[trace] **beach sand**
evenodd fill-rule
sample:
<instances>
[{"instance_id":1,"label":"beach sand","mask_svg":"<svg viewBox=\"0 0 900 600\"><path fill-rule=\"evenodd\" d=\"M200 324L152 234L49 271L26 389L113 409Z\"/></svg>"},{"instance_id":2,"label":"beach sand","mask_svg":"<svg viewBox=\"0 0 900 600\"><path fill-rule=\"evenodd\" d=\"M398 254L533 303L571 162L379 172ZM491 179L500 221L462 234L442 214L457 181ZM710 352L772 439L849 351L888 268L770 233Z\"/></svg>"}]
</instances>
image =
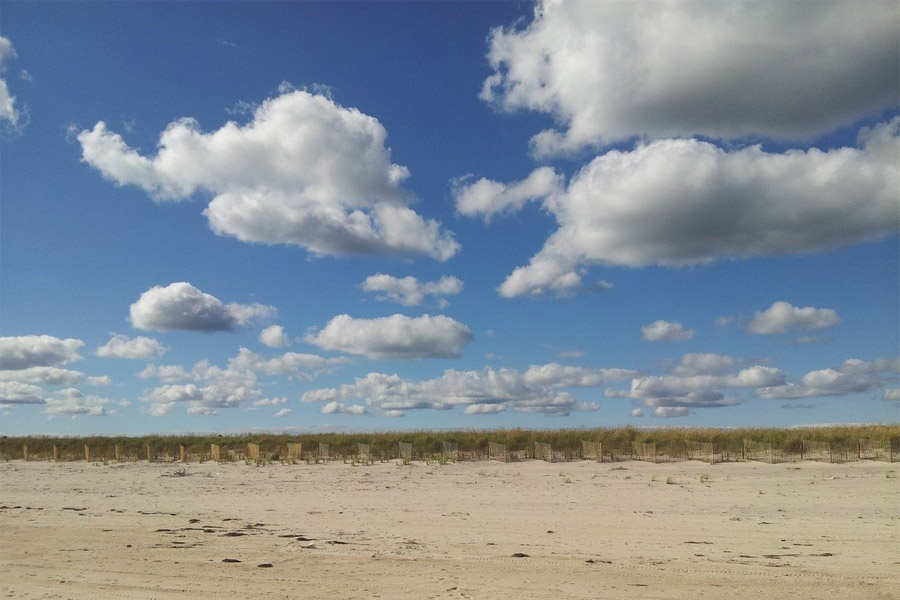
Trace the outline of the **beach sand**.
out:
<instances>
[{"instance_id":1,"label":"beach sand","mask_svg":"<svg viewBox=\"0 0 900 600\"><path fill-rule=\"evenodd\" d=\"M711 465L703 463L485 462L352 465L339 463L253 466L242 463L65 463L12 461L0 465L0 589L3 598L62 599L280 598L327 599L526 599L729 598L877 599L900 598L900 465L869 461L841 464L807 462L772 465L754 462Z\"/></svg>"}]
</instances>

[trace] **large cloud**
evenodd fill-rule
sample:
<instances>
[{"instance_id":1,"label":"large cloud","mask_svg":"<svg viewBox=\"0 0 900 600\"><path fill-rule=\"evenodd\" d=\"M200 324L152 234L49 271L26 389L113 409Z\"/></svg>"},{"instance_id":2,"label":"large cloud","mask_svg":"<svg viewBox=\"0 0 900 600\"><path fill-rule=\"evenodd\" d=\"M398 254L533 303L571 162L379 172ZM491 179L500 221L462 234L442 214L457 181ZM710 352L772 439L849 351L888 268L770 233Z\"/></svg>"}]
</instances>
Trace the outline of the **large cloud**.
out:
<instances>
[{"instance_id":1,"label":"large cloud","mask_svg":"<svg viewBox=\"0 0 900 600\"><path fill-rule=\"evenodd\" d=\"M108 131L103 121L78 135L84 161L120 185L138 185L159 201L183 200L202 190L215 196L205 211L211 228L218 234L233 236L243 241L303 246L317 255L380 254L424 254L440 260L449 259L459 248L452 235L408 207L413 197L399 185L409 176L407 168L392 163L383 126L375 119L355 109L342 107L324 95L290 90L262 103L246 125L229 122L213 133L203 133L192 118L175 121L160 135L158 154L149 159L127 145L119 134Z\"/></svg>"},{"instance_id":2,"label":"large cloud","mask_svg":"<svg viewBox=\"0 0 900 600\"><path fill-rule=\"evenodd\" d=\"M0 337L0 369L9 370L16 370L70 363L82 359L77 351L84 345L83 341L75 339L62 339L47 335L27 335L24 336Z\"/></svg>"},{"instance_id":3,"label":"large cloud","mask_svg":"<svg viewBox=\"0 0 900 600\"><path fill-rule=\"evenodd\" d=\"M861 147L770 153L757 146L731 151L697 140L662 140L640 145L630 152L611 151L594 159L574 176L565 190L549 193L542 202L560 225L526 267L517 267L498 289L506 297L576 289L580 287L584 266L596 264L638 267L649 265L676 266L710 263L720 259L805 253L878 238L895 232L900 225L900 117L860 133ZM467 190L456 189L457 203Z\"/></svg>"},{"instance_id":4,"label":"large cloud","mask_svg":"<svg viewBox=\"0 0 900 600\"><path fill-rule=\"evenodd\" d=\"M495 71L485 82L480 96L504 110L532 110L552 115L562 130L545 130L532 139L532 151L538 155L558 154L640 136L655 138L700 135L723 140L755 135L784 139L808 138L881 109L896 106L900 91L900 30L895 2L830 2L810 1L716 2L700 1L635 3L629 1L549 0L538 3L533 21L525 27L497 28L490 34L488 58Z\"/></svg>"},{"instance_id":5,"label":"large cloud","mask_svg":"<svg viewBox=\"0 0 900 600\"><path fill-rule=\"evenodd\" d=\"M278 313L274 307L258 304L246 305L235 303L225 304L215 297L200 290L187 282L176 282L165 287L155 286L141 294L140 298L130 306L130 320L133 326L139 329L160 331L181 330L210 332L231 330L237 325L246 326L253 318L269 318Z\"/></svg>"},{"instance_id":6,"label":"large cloud","mask_svg":"<svg viewBox=\"0 0 900 600\"><path fill-rule=\"evenodd\" d=\"M794 399L816 397L844 396L881 390L886 390L887 382L891 380L896 381L896 375L900 373L900 360L881 359L869 362L856 359L849 359L836 369L829 368L808 372L800 378L798 383L787 383L755 390L754 395L761 398L774 399Z\"/></svg>"},{"instance_id":7,"label":"large cloud","mask_svg":"<svg viewBox=\"0 0 900 600\"><path fill-rule=\"evenodd\" d=\"M468 327L449 317L425 315L413 318L398 314L387 317L371 319L356 319L343 313L333 318L318 332L307 335L307 341L328 350L345 352L377 359L401 359L406 360L428 358L454 358L459 356L462 349L473 337Z\"/></svg>"},{"instance_id":8,"label":"large cloud","mask_svg":"<svg viewBox=\"0 0 900 600\"><path fill-rule=\"evenodd\" d=\"M599 408L596 403L579 401L573 394L558 389L562 387L595 387L603 383L630 378L635 372L618 369L587 369L554 364L531 367L524 373L514 369L500 369L486 368L480 371L466 371L448 370L439 378L418 381L402 378L395 374L370 373L350 384L307 392L301 398L301 402L326 402L326 406L347 401L361 399L384 415L398 416L409 410L422 409L446 410L462 406L464 414L491 414L511 409L516 411L564 415L574 411L593 411Z\"/></svg>"},{"instance_id":9,"label":"large cloud","mask_svg":"<svg viewBox=\"0 0 900 600\"><path fill-rule=\"evenodd\" d=\"M364 291L375 293L378 300L388 300L400 303L405 306L418 306L428 295L437 298L440 306L445 308L449 303L444 296L458 294L462 290L463 284L461 280L454 276L445 276L436 281L430 281L420 282L417 278L410 276L399 278L385 274L379 273L368 277L360 286Z\"/></svg>"},{"instance_id":10,"label":"large cloud","mask_svg":"<svg viewBox=\"0 0 900 600\"><path fill-rule=\"evenodd\" d=\"M832 327L840 323L840 318L833 309L828 309L808 307L796 307L787 302L778 301L765 311L755 313L753 320L745 327L749 333L767 335L782 334L794 328L810 330L821 329Z\"/></svg>"}]
</instances>

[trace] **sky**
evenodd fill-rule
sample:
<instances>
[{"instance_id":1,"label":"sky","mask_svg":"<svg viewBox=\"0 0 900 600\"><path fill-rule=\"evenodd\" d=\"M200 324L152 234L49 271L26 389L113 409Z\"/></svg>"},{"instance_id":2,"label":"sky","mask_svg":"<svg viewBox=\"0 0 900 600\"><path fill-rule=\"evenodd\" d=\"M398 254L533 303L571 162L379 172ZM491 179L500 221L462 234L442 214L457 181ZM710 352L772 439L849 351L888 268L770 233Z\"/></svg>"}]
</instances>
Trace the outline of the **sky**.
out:
<instances>
[{"instance_id":1,"label":"sky","mask_svg":"<svg viewBox=\"0 0 900 600\"><path fill-rule=\"evenodd\" d=\"M890 2L644 2L547 0L543 2L0 2L0 435L54 435L533 428L789 426L900 421L900 4Z\"/></svg>"}]
</instances>

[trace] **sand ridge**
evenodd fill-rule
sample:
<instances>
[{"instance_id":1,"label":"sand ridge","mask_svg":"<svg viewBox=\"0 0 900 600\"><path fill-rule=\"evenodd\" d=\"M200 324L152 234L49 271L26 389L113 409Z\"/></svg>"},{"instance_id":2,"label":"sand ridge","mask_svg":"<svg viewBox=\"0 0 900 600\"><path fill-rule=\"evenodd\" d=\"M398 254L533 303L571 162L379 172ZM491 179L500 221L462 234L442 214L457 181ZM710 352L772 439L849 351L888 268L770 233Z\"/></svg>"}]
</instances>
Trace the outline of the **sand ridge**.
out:
<instances>
[{"instance_id":1,"label":"sand ridge","mask_svg":"<svg viewBox=\"0 0 900 600\"><path fill-rule=\"evenodd\" d=\"M900 465L871 461L842 464L803 462L771 465L753 462L710 465L705 463L483 462L352 465L339 463L255 466L242 463L65 463L12 461L0 465L0 591L8 598L199 598L229 592L234 598L470 598L474 599L719 598L736 593L769 598L900 599Z\"/></svg>"}]
</instances>

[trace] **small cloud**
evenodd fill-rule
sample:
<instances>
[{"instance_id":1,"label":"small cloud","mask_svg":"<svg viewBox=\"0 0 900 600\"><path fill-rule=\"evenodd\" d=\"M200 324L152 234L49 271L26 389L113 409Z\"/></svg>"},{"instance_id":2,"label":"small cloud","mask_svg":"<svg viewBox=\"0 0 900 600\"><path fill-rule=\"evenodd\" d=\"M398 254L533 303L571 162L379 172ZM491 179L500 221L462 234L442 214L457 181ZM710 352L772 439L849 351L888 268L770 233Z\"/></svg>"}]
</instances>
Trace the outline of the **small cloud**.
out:
<instances>
[{"instance_id":1,"label":"small cloud","mask_svg":"<svg viewBox=\"0 0 900 600\"><path fill-rule=\"evenodd\" d=\"M645 415L645 411L641 408L635 408L630 412L631 416L637 418L642 417Z\"/></svg>"},{"instance_id":2,"label":"small cloud","mask_svg":"<svg viewBox=\"0 0 900 600\"><path fill-rule=\"evenodd\" d=\"M292 409L288 408L284 408L274 413L273 417L280 418L285 417L291 414L292 413Z\"/></svg>"},{"instance_id":3,"label":"small cloud","mask_svg":"<svg viewBox=\"0 0 900 600\"><path fill-rule=\"evenodd\" d=\"M306 336L307 341L325 349L361 355L375 359L389 359L412 360L426 358L454 358L459 356L463 347L471 341L473 337L468 327L449 317L425 315L413 318L398 314L387 317L372 319L359 319L343 314L335 317L321 330Z\"/></svg>"},{"instance_id":4,"label":"small cloud","mask_svg":"<svg viewBox=\"0 0 900 600\"><path fill-rule=\"evenodd\" d=\"M319 411L323 414L340 414L357 416L367 414L367 410L364 406L355 404L348 405L341 402L332 401L324 405Z\"/></svg>"},{"instance_id":5,"label":"small cloud","mask_svg":"<svg viewBox=\"0 0 900 600\"><path fill-rule=\"evenodd\" d=\"M391 301L399 303L405 306L419 306L427 296L434 297L442 308L446 307L449 303L445 297L449 295L455 295L460 293L463 287L462 281L454 276L445 276L436 281L422 282L411 276L400 278L385 274L380 273L367 277L360 287L365 291L376 293L376 299L382 301Z\"/></svg>"},{"instance_id":6,"label":"small cloud","mask_svg":"<svg viewBox=\"0 0 900 600\"><path fill-rule=\"evenodd\" d=\"M642 336L644 340L651 341L677 342L690 340L694 335L694 330L684 328L681 323L675 322L669 322L662 320L658 320L641 328Z\"/></svg>"},{"instance_id":7,"label":"small cloud","mask_svg":"<svg viewBox=\"0 0 900 600\"><path fill-rule=\"evenodd\" d=\"M753 320L745 327L748 333L763 335L773 335L782 334L792 329L803 329L812 330L829 328L839 324L841 320L835 311L830 309L807 307L797 307L783 301L778 301L765 311L755 313Z\"/></svg>"},{"instance_id":8,"label":"small cloud","mask_svg":"<svg viewBox=\"0 0 900 600\"><path fill-rule=\"evenodd\" d=\"M139 329L160 331L179 330L211 332L232 330L236 325L245 326L252 320L258 318L270 318L278 313L274 307L258 304L247 305L235 303L224 304L218 298L203 292L187 282L176 282L165 287L156 286L142 293L138 301L131 305L129 319L134 327Z\"/></svg>"},{"instance_id":9,"label":"small cloud","mask_svg":"<svg viewBox=\"0 0 900 600\"><path fill-rule=\"evenodd\" d=\"M663 418L674 418L687 416L693 412L690 408L684 407L661 406L655 408L653 412L653 416Z\"/></svg>"},{"instance_id":10,"label":"small cloud","mask_svg":"<svg viewBox=\"0 0 900 600\"><path fill-rule=\"evenodd\" d=\"M291 342L289 337L285 333L283 327L278 325L272 325L262 330L259 336L259 341L266 346L273 348L279 348L288 346Z\"/></svg>"},{"instance_id":11,"label":"small cloud","mask_svg":"<svg viewBox=\"0 0 900 600\"><path fill-rule=\"evenodd\" d=\"M109 341L95 351L95 356L139 360L148 360L161 358L167 350L163 344L154 339L141 336L130 338L124 335L112 333Z\"/></svg>"},{"instance_id":12,"label":"small cloud","mask_svg":"<svg viewBox=\"0 0 900 600\"><path fill-rule=\"evenodd\" d=\"M103 387L112 385L112 381L111 377L107 376L91 376L86 379L85 383L90 386Z\"/></svg>"}]
</instances>

